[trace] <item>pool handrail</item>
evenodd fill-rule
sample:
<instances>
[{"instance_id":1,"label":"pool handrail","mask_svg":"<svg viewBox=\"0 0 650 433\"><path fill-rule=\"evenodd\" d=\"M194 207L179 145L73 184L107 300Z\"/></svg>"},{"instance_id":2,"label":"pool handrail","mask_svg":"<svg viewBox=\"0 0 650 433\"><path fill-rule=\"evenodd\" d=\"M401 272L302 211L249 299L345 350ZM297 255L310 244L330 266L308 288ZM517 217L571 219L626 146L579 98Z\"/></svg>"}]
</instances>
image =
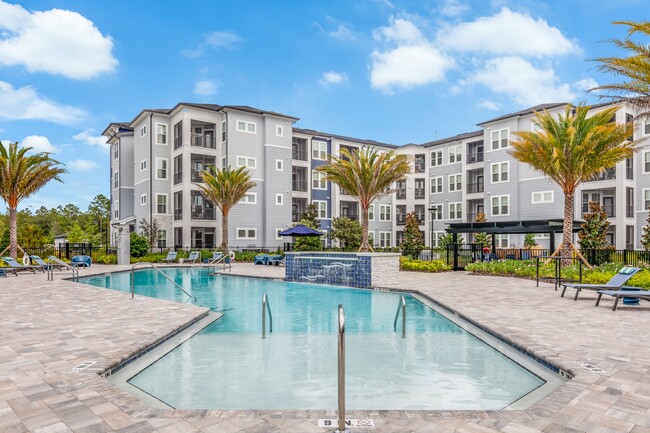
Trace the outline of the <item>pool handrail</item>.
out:
<instances>
[{"instance_id":1,"label":"pool handrail","mask_svg":"<svg viewBox=\"0 0 650 433\"><path fill-rule=\"evenodd\" d=\"M181 286L172 279L157 266L153 263L149 262L138 262L132 266L131 271L131 299L133 299L135 290L134 285L134 274L135 268L141 265L147 265L155 269L174 285L191 299L193 298L196 299L195 297L191 295Z\"/></svg>"},{"instance_id":2,"label":"pool handrail","mask_svg":"<svg viewBox=\"0 0 650 433\"><path fill-rule=\"evenodd\" d=\"M340 433L349 433L349 429L346 429L345 416L345 315L343 305L339 303L338 310L338 427L337 431Z\"/></svg>"},{"instance_id":3,"label":"pool handrail","mask_svg":"<svg viewBox=\"0 0 650 433\"><path fill-rule=\"evenodd\" d=\"M269 317L269 333L272 333L272 316L270 306L268 299L267 293L264 293L262 300L262 338L265 339L266 337L266 316L267 310Z\"/></svg>"},{"instance_id":4,"label":"pool handrail","mask_svg":"<svg viewBox=\"0 0 650 433\"><path fill-rule=\"evenodd\" d=\"M220 256L210 260L208 264L213 266L219 264L219 263L223 264L223 269L225 270L228 265L229 270L232 271L232 262L234 261L235 257L235 253L232 251L228 253L228 254Z\"/></svg>"},{"instance_id":5,"label":"pool handrail","mask_svg":"<svg viewBox=\"0 0 650 433\"><path fill-rule=\"evenodd\" d=\"M402 338L405 338L406 316L406 304L404 296L400 296L400 298L397 309L394 321L394 332L397 332L397 322L401 311L402 319Z\"/></svg>"}]
</instances>

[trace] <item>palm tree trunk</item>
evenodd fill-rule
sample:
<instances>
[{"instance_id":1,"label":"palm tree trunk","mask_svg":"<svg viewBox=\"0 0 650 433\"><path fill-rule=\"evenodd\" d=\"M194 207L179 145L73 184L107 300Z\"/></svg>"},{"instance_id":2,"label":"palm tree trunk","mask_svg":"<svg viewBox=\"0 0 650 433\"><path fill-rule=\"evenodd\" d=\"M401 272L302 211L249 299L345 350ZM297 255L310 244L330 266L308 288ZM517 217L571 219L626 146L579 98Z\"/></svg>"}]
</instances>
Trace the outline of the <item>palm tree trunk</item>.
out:
<instances>
[{"instance_id":1,"label":"palm tree trunk","mask_svg":"<svg viewBox=\"0 0 650 433\"><path fill-rule=\"evenodd\" d=\"M564 197L564 211L563 234L561 254L564 256L569 256L573 253L571 247L573 230L574 208L574 191L570 192L565 192ZM564 261L562 265L566 265Z\"/></svg>"},{"instance_id":2,"label":"palm tree trunk","mask_svg":"<svg viewBox=\"0 0 650 433\"><path fill-rule=\"evenodd\" d=\"M9 217L10 239L10 256L15 259L17 259L17 211L16 207L9 207Z\"/></svg>"},{"instance_id":3,"label":"palm tree trunk","mask_svg":"<svg viewBox=\"0 0 650 433\"><path fill-rule=\"evenodd\" d=\"M228 213L222 211L222 239L221 248L224 256L225 256L229 253L228 246Z\"/></svg>"},{"instance_id":4,"label":"palm tree trunk","mask_svg":"<svg viewBox=\"0 0 650 433\"><path fill-rule=\"evenodd\" d=\"M369 220L368 207L362 207L362 241L361 245L359 249L360 252L366 252L370 251L369 241L368 240Z\"/></svg>"}]
</instances>

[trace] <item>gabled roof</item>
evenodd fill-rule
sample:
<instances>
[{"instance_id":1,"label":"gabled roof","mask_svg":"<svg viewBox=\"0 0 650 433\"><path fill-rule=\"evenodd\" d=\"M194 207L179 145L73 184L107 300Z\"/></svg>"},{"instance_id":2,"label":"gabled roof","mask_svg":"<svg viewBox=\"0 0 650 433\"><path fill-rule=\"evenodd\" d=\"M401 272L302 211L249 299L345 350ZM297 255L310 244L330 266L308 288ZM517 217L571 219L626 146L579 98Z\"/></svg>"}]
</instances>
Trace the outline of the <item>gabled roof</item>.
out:
<instances>
[{"instance_id":1,"label":"gabled roof","mask_svg":"<svg viewBox=\"0 0 650 433\"><path fill-rule=\"evenodd\" d=\"M167 115L171 111L168 109L143 109L138 115L133 118L131 122L128 123L129 126L133 125L133 123L145 113L147 112L152 113L163 114Z\"/></svg>"},{"instance_id":2,"label":"gabled roof","mask_svg":"<svg viewBox=\"0 0 650 433\"><path fill-rule=\"evenodd\" d=\"M477 137L482 137L484 132L483 130L478 130L470 132L462 133L454 136L441 139L421 144L425 147L431 147L453 142L458 141L464 140Z\"/></svg>"},{"instance_id":3,"label":"gabled roof","mask_svg":"<svg viewBox=\"0 0 650 433\"><path fill-rule=\"evenodd\" d=\"M559 103L550 103L540 104L520 111L507 114L485 121L477 124L477 126L480 126L513 117L517 117L527 115L532 113L564 106L570 104L566 102L561 102Z\"/></svg>"},{"instance_id":4,"label":"gabled roof","mask_svg":"<svg viewBox=\"0 0 650 433\"><path fill-rule=\"evenodd\" d=\"M105 129L102 133L102 135L105 135L111 127L116 126L120 129L128 130L133 131L133 128L130 127L128 122L111 122Z\"/></svg>"},{"instance_id":5,"label":"gabled roof","mask_svg":"<svg viewBox=\"0 0 650 433\"><path fill-rule=\"evenodd\" d=\"M298 128L294 127L292 131L296 132L311 135L322 136L320 137L331 138L358 143L360 144L369 145L392 148L397 148L398 146L391 144L384 143L380 142L374 140L362 139L334 134L319 131L311 129Z\"/></svg>"}]
</instances>

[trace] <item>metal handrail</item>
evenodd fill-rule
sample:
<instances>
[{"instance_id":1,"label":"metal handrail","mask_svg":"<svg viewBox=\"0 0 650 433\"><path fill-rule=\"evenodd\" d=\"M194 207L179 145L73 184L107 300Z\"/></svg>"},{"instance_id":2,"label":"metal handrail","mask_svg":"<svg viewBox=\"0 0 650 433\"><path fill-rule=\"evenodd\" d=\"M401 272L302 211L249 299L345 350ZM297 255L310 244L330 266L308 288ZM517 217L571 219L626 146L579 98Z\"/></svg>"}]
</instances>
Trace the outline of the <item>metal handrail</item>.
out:
<instances>
[{"instance_id":1,"label":"metal handrail","mask_svg":"<svg viewBox=\"0 0 650 433\"><path fill-rule=\"evenodd\" d=\"M272 333L272 316L270 307L270 303L268 302L268 298L266 293L264 293L262 301L262 338L265 339L266 337L266 314L268 310L269 318L269 333Z\"/></svg>"},{"instance_id":2,"label":"metal handrail","mask_svg":"<svg viewBox=\"0 0 650 433\"><path fill-rule=\"evenodd\" d=\"M54 268L53 264L49 264L47 268L47 280L50 281L54 281ZM79 270L77 267L70 265L69 268L72 272L72 278L74 282L75 278L78 282L79 276Z\"/></svg>"},{"instance_id":3,"label":"metal handrail","mask_svg":"<svg viewBox=\"0 0 650 433\"><path fill-rule=\"evenodd\" d=\"M339 303L338 310L338 432L340 433L347 432L345 420L345 315L343 305Z\"/></svg>"},{"instance_id":4,"label":"metal handrail","mask_svg":"<svg viewBox=\"0 0 650 433\"><path fill-rule=\"evenodd\" d=\"M161 274L169 281L173 284L190 298L196 298L190 294L177 283L172 279L157 266L155 264L148 262L140 262L133 265L131 269L131 290L132 300L134 297L134 269L140 265L147 265L157 270Z\"/></svg>"},{"instance_id":5,"label":"metal handrail","mask_svg":"<svg viewBox=\"0 0 650 433\"><path fill-rule=\"evenodd\" d=\"M223 267L224 271L226 269L226 265L228 265L228 268L231 272L232 268L232 262L234 261L235 257L235 253L232 251L227 254L228 255L223 255L220 257L208 262L208 265L212 265L213 266L222 263ZM228 263L226 263L226 259L230 259Z\"/></svg>"},{"instance_id":6,"label":"metal handrail","mask_svg":"<svg viewBox=\"0 0 650 433\"><path fill-rule=\"evenodd\" d=\"M398 305L394 321L394 331L397 332L397 322L401 311L402 319L402 338L405 338L406 316L406 306L405 297L401 295Z\"/></svg>"}]
</instances>

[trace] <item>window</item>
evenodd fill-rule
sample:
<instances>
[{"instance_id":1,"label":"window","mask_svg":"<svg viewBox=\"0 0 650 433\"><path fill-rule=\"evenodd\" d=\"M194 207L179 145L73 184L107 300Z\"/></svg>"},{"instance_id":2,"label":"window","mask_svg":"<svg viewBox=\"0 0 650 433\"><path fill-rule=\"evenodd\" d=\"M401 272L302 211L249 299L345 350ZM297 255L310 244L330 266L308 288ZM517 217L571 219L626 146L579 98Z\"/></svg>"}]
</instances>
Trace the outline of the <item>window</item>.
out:
<instances>
[{"instance_id":1,"label":"window","mask_svg":"<svg viewBox=\"0 0 650 433\"><path fill-rule=\"evenodd\" d=\"M634 178L634 157L630 157L626 159L626 179L631 180L635 179Z\"/></svg>"},{"instance_id":2,"label":"window","mask_svg":"<svg viewBox=\"0 0 650 433\"><path fill-rule=\"evenodd\" d=\"M507 248L510 244L509 239L509 235L507 234L496 234L495 237L495 248Z\"/></svg>"},{"instance_id":3,"label":"window","mask_svg":"<svg viewBox=\"0 0 650 433\"><path fill-rule=\"evenodd\" d=\"M156 123L156 144L162 145L166 145L168 144L167 137L167 126L166 124L162 124Z\"/></svg>"},{"instance_id":4,"label":"window","mask_svg":"<svg viewBox=\"0 0 650 433\"><path fill-rule=\"evenodd\" d=\"M438 194L443 192L443 178L444 177L441 176L437 177L432 177L431 180L431 194Z\"/></svg>"},{"instance_id":5,"label":"window","mask_svg":"<svg viewBox=\"0 0 650 433\"><path fill-rule=\"evenodd\" d=\"M391 219L391 205L379 205L379 221L390 221Z\"/></svg>"},{"instance_id":6,"label":"window","mask_svg":"<svg viewBox=\"0 0 650 433\"><path fill-rule=\"evenodd\" d=\"M507 182L508 180L509 162L503 162L501 163L495 163L491 165L492 181L491 183L496 183Z\"/></svg>"},{"instance_id":7,"label":"window","mask_svg":"<svg viewBox=\"0 0 650 433\"><path fill-rule=\"evenodd\" d=\"M315 141L312 141L312 159L325 160L326 160L327 156L327 142L317 140L313 140Z\"/></svg>"},{"instance_id":8,"label":"window","mask_svg":"<svg viewBox=\"0 0 650 433\"><path fill-rule=\"evenodd\" d=\"M325 201L318 201L314 200L313 203L317 204L318 212L318 218L323 219L327 218L328 213L327 210L327 204L329 204Z\"/></svg>"},{"instance_id":9,"label":"window","mask_svg":"<svg viewBox=\"0 0 650 433\"><path fill-rule=\"evenodd\" d=\"M242 198L239 202L239 203L244 204L256 204L256 200L257 194L253 192L247 192Z\"/></svg>"},{"instance_id":10,"label":"window","mask_svg":"<svg viewBox=\"0 0 650 433\"><path fill-rule=\"evenodd\" d=\"M368 209L369 220L372 221L374 221L374 204L371 204Z\"/></svg>"},{"instance_id":11,"label":"window","mask_svg":"<svg viewBox=\"0 0 650 433\"><path fill-rule=\"evenodd\" d=\"M461 201L456 203L449 203L449 219L453 220L456 219L462 219L462 205Z\"/></svg>"},{"instance_id":12,"label":"window","mask_svg":"<svg viewBox=\"0 0 650 433\"><path fill-rule=\"evenodd\" d=\"M160 214L166 214L167 212L167 194L156 194L156 199L157 213Z\"/></svg>"},{"instance_id":13,"label":"window","mask_svg":"<svg viewBox=\"0 0 650 433\"><path fill-rule=\"evenodd\" d=\"M491 149L494 150L508 147L508 139L509 131L506 127L506 129L496 130L491 133Z\"/></svg>"},{"instance_id":14,"label":"window","mask_svg":"<svg viewBox=\"0 0 650 433\"><path fill-rule=\"evenodd\" d=\"M147 161L146 159L141 161L140 168L141 172L145 171L147 168Z\"/></svg>"},{"instance_id":15,"label":"window","mask_svg":"<svg viewBox=\"0 0 650 433\"><path fill-rule=\"evenodd\" d=\"M532 195L532 203L534 204L545 203L550 203L554 202L554 191L540 191L538 192L533 192Z\"/></svg>"},{"instance_id":16,"label":"window","mask_svg":"<svg viewBox=\"0 0 650 433\"><path fill-rule=\"evenodd\" d=\"M145 123L140 129L140 137L142 137L146 136L147 132L147 126Z\"/></svg>"},{"instance_id":17,"label":"window","mask_svg":"<svg viewBox=\"0 0 650 433\"><path fill-rule=\"evenodd\" d=\"M325 173L319 172L314 170L313 172L312 170L312 188L315 189L323 190L327 189L327 183L325 179Z\"/></svg>"},{"instance_id":18,"label":"window","mask_svg":"<svg viewBox=\"0 0 650 433\"><path fill-rule=\"evenodd\" d=\"M396 187L395 185L396 193L396 199L406 199L406 180L396 181Z\"/></svg>"},{"instance_id":19,"label":"window","mask_svg":"<svg viewBox=\"0 0 650 433\"><path fill-rule=\"evenodd\" d=\"M113 181L113 188L115 189L119 188L119 172L117 171L114 172Z\"/></svg>"},{"instance_id":20,"label":"window","mask_svg":"<svg viewBox=\"0 0 650 433\"><path fill-rule=\"evenodd\" d=\"M227 158L224 156L221 161L222 163L222 168L226 168L227 166Z\"/></svg>"},{"instance_id":21,"label":"window","mask_svg":"<svg viewBox=\"0 0 650 433\"><path fill-rule=\"evenodd\" d=\"M442 220L443 218L443 205L441 204L436 204L431 206L430 210L431 212L432 220Z\"/></svg>"},{"instance_id":22,"label":"window","mask_svg":"<svg viewBox=\"0 0 650 433\"><path fill-rule=\"evenodd\" d=\"M251 169L256 169L256 158L253 157L241 156L238 155L236 159L237 161L237 167L247 167Z\"/></svg>"},{"instance_id":23,"label":"window","mask_svg":"<svg viewBox=\"0 0 650 433\"><path fill-rule=\"evenodd\" d=\"M156 158L156 179L159 180L167 180L167 175L168 159L164 158Z\"/></svg>"},{"instance_id":24,"label":"window","mask_svg":"<svg viewBox=\"0 0 650 433\"><path fill-rule=\"evenodd\" d=\"M276 171L283 171L283 160L277 159L275 160L276 166Z\"/></svg>"},{"instance_id":25,"label":"window","mask_svg":"<svg viewBox=\"0 0 650 433\"><path fill-rule=\"evenodd\" d=\"M283 137L283 126L279 125L276 125L276 136L279 137Z\"/></svg>"},{"instance_id":26,"label":"window","mask_svg":"<svg viewBox=\"0 0 650 433\"><path fill-rule=\"evenodd\" d=\"M257 228L237 228L236 231L237 235L236 238L241 240L250 239L255 239L257 238L256 233Z\"/></svg>"},{"instance_id":27,"label":"window","mask_svg":"<svg viewBox=\"0 0 650 433\"><path fill-rule=\"evenodd\" d=\"M650 119L645 119L643 124L644 126L643 131L644 135L650 135Z\"/></svg>"},{"instance_id":28,"label":"window","mask_svg":"<svg viewBox=\"0 0 650 433\"><path fill-rule=\"evenodd\" d=\"M119 155L119 146L117 143L113 145L113 151L114 159L118 159Z\"/></svg>"},{"instance_id":29,"label":"window","mask_svg":"<svg viewBox=\"0 0 650 433\"><path fill-rule=\"evenodd\" d=\"M414 209L416 214L416 218L417 218L420 225L423 225L425 222L425 206L423 205L415 205Z\"/></svg>"},{"instance_id":30,"label":"window","mask_svg":"<svg viewBox=\"0 0 650 433\"><path fill-rule=\"evenodd\" d=\"M444 236L444 232L440 231L437 231L433 232L432 240L433 244L432 246L435 247L440 247L441 245L441 240Z\"/></svg>"},{"instance_id":31,"label":"window","mask_svg":"<svg viewBox=\"0 0 650 433\"><path fill-rule=\"evenodd\" d=\"M141 205L143 206L147 204L147 194L142 194L141 197Z\"/></svg>"},{"instance_id":32,"label":"window","mask_svg":"<svg viewBox=\"0 0 650 433\"><path fill-rule=\"evenodd\" d=\"M281 193L276 193L276 197L275 204L280 206L283 205L283 194Z\"/></svg>"},{"instance_id":33,"label":"window","mask_svg":"<svg viewBox=\"0 0 650 433\"><path fill-rule=\"evenodd\" d=\"M456 174L454 175L449 175L449 192L458 191L462 190L462 175L460 174Z\"/></svg>"},{"instance_id":34,"label":"window","mask_svg":"<svg viewBox=\"0 0 650 433\"><path fill-rule=\"evenodd\" d=\"M176 184L180 183L182 180L182 155L179 155L175 157L173 161L174 165L174 176L173 183Z\"/></svg>"},{"instance_id":35,"label":"window","mask_svg":"<svg viewBox=\"0 0 650 433\"><path fill-rule=\"evenodd\" d=\"M509 215L509 195L505 195L501 196L493 196L491 199L492 212L492 216L505 216Z\"/></svg>"},{"instance_id":36,"label":"window","mask_svg":"<svg viewBox=\"0 0 650 433\"><path fill-rule=\"evenodd\" d=\"M631 218L635 217L634 216L634 189L630 187L626 187L626 217Z\"/></svg>"},{"instance_id":37,"label":"window","mask_svg":"<svg viewBox=\"0 0 650 433\"><path fill-rule=\"evenodd\" d=\"M426 190L425 183L425 179L415 179L414 198L417 199L424 199Z\"/></svg>"},{"instance_id":38,"label":"window","mask_svg":"<svg viewBox=\"0 0 650 433\"><path fill-rule=\"evenodd\" d=\"M379 238L380 244L378 245L382 248L386 248L391 247L391 232L379 232Z\"/></svg>"},{"instance_id":39,"label":"window","mask_svg":"<svg viewBox=\"0 0 650 433\"><path fill-rule=\"evenodd\" d=\"M650 151L646 151L643 153L643 157L644 169L643 167L644 173L650 173Z\"/></svg>"},{"instance_id":40,"label":"window","mask_svg":"<svg viewBox=\"0 0 650 433\"><path fill-rule=\"evenodd\" d=\"M227 125L226 121L222 121L221 126L222 129L221 134L222 142L224 142L226 141Z\"/></svg>"},{"instance_id":41,"label":"window","mask_svg":"<svg viewBox=\"0 0 650 433\"><path fill-rule=\"evenodd\" d=\"M417 173L424 173L426 164L425 163L425 154L416 154L415 156L415 160L414 171Z\"/></svg>"},{"instance_id":42,"label":"window","mask_svg":"<svg viewBox=\"0 0 650 433\"><path fill-rule=\"evenodd\" d=\"M238 132L248 133L252 134L256 134L256 124L252 122L243 121L241 120L237 120L236 127Z\"/></svg>"},{"instance_id":43,"label":"window","mask_svg":"<svg viewBox=\"0 0 650 433\"><path fill-rule=\"evenodd\" d=\"M454 146L450 147L448 152L449 154L449 164L454 163L461 162L462 158L462 148L459 144L458 146Z\"/></svg>"},{"instance_id":44,"label":"window","mask_svg":"<svg viewBox=\"0 0 650 433\"><path fill-rule=\"evenodd\" d=\"M436 166L440 166L442 165L443 151L441 150L437 150L435 151L431 151L430 155L431 157L431 165L432 167Z\"/></svg>"},{"instance_id":45,"label":"window","mask_svg":"<svg viewBox=\"0 0 650 433\"><path fill-rule=\"evenodd\" d=\"M113 204L113 218L115 219L119 219L119 202L117 199Z\"/></svg>"},{"instance_id":46,"label":"window","mask_svg":"<svg viewBox=\"0 0 650 433\"><path fill-rule=\"evenodd\" d=\"M157 247L160 248L166 248L166 239L167 233L166 235L166 230L158 230L157 237Z\"/></svg>"},{"instance_id":47,"label":"window","mask_svg":"<svg viewBox=\"0 0 650 433\"><path fill-rule=\"evenodd\" d=\"M644 206L643 210L650 210L650 189L645 189L643 190L644 202Z\"/></svg>"},{"instance_id":48,"label":"window","mask_svg":"<svg viewBox=\"0 0 650 433\"><path fill-rule=\"evenodd\" d=\"M179 122L175 124L173 128L174 138L174 150L175 150L182 146L182 121L179 121Z\"/></svg>"}]
</instances>

